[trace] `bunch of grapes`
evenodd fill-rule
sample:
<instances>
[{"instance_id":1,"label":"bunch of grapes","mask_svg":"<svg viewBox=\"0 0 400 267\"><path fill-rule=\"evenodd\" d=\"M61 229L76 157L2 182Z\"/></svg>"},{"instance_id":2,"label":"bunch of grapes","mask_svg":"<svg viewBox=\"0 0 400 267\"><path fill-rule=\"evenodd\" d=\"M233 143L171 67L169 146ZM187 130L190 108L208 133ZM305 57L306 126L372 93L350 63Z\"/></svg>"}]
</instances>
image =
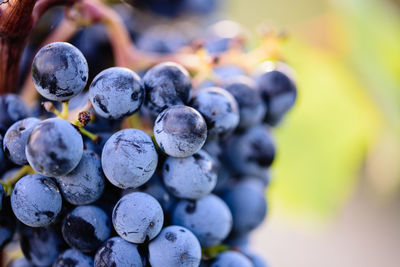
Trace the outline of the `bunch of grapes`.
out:
<instances>
[{"instance_id":1,"label":"bunch of grapes","mask_svg":"<svg viewBox=\"0 0 400 267\"><path fill-rule=\"evenodd\" d=\"M267 214L266 189L270 181L270 166L274 161L276 149L270 128L279 124L295 103L297 92L292 70L281 61L265 61L250 68L243 62L234 59L228 64L217 63L236 56L231 49L232 39L212 35L209 40L190 52L197 54L197 74L193 72L181 57L170 57L161 55L182 55L178 50L188 43L178 44L174 40L154 40L144 33L135 40L135 44L159 44L154 46L143 45L143 49L157 54L157 63L147 65L144 71L136 72L129 68L110 66L89 77L89 69L97 69L100 55L93 53L101 42L94 33L93 51L85 50L85 35L104 30L100 27L79 34L72 42L54 42L44 46L34 55L30 78L43 101L29 108L17 94L7 94L0 96L0 243L2 249L15 246L18 242L24 257L13 257L10 267L33 266L68 267L72 266L121 267L130 266L175 267L207 266L214 267L256 267L267 266L263 259L249 249L249 234L263 222ZM188 6L181 3L202 3L198 1L177 1L180 11ZM151 5L146 1L132 1L140 6ZM4 255L13 249L2 250Z\"/></svg>"}]
</instances>

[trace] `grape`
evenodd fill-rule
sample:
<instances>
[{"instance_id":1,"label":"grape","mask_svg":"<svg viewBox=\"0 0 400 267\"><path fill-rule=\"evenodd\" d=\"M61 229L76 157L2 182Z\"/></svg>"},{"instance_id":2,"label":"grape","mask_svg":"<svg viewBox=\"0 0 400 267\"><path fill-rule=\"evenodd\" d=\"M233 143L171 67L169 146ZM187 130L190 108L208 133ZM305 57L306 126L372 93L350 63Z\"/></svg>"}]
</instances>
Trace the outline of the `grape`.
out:
<instances>
[{"instance_id":1,"label":"grape","mask_svg":"<svg viewBox=\"0 0 400 267\"><path fill-rule=\"evenodd\" d=\"M158 156L152 140L147 134L140 130L134 129L124 129L111 136L106 143L103 149L101 160L104 173L108 180L113 184L121 188L135 188L141 186L149 180L153 174L157 166L158 160Z\"/></svg>"},{"instance_id":2,"label":"grape","mask_svg":"<svg viewBox=\"0 0 400 267\"><path fill-rule=\"evenodd\" d=\"M250 260L240 253L235 251L228 251L221 253L216 260L212 263L211 267L253 267L253 265Z\"/></svg>"},{"instance_id":3,"label":"grape","mask_svg":"<svg viewBox=\"0 0 400 267\"><path fill-rule=\"evenodd\" d=\"M63 252L54 263L52 267L93 267L93 259L90 257L77 250L73 249L68 249Z\"/></svg>"},{"instance_id":4,"label":"grape","mask_svg":"<svg viewBox=\"0 0 400 267\"><path fill-rule=\"evenodd\" d=\"M95 256L94 261L94 266L97 267L142 267L143 263L136 244L132 244L119 237L114 237L107 240L98 250Z\"/></svg>"},{"instance_id":5,"label":"grape","mask_svg":"<svg viewBox=\"0 0 400 267\"><path fill-rule=\"evenodd\" d=\"M104 211L96 206L90 205L88 206L79 206L72 210L65 218L62 225L62 234L68 245L83 252L90 252L96 250L109 236L111 231L109 218Z\"/></svg>"},{"instance_id":6,"label":"grape","mask_svg":"<svg viewBox=\"0 0 400 267\"><path fill-rule=\"evenodd\" d=\"M63 42L55 42L42 47L36 55L33 61L32 68L32 77L36 88L42 96L48 99L56 101L63 101L68 100L77 95L85 88L88 78L88 66L86 60L81 52L77 48L70 44Z\"/></svg>"},{"instance_id":7,"label":"grape","mask_svg":"<svg viewBox=\"0 0 400 267\"><path fill-rule=\"evenodd\" d=\"M191 106L198 110L204 118L207 124L208 132L208 136L210 139L223 138L233 132L239 124L239 109L236 101L232 95L224 89L217 87L211 87L209 88L205 88L197 92L197 93L191 101Z\"/></svg>"},{"instance_id":8,"label":"grape","mask_svg":"<svg viewBox=\"0 0 400 267\"><path fill-rule=\"evenodd\" d=\"M79 163L81 159L83 151L83 141L79 132L66 120L56 118L52 118L41 122L33 129L28 139L26 150L27 159L32 168L36 171L47 176L55 177L67 174L75 168Z\"/></svg>"},{"instance_id":9,"label":"grape","mask_svg":"<svg viewBox=\"0 0 400 267\"><path fill-rule=\"evenodd\" d=\"M262 178L268 175L270 165L273 163L275 156L275 145L270 134L266 128L262 126L257 126L250 129L246 132L240 135L234 136L228 140L225 146L225 156L231 167L237 172L242 175L250 175Z\"/></svg>"},{"instance_id":10,"label":"grape","mask_svg":"<svg viewBox=\"0 0 400 267\"><path fill-rule=\"evenodd\" d=\"M112 67L100 72L94 79L90 86L89 92L90 94L90 100L96 113L97 114L102 117L115 120L125 117L132 114L138 110L143 101L144 94L144 90L142 86L140 77L134 72L126 68L118 67Z\"/></svg>"},{"instance_id":11,"label":"grape","mask_svg":"<svg viewBox=\"0 0 400 267\"><path fill-rule=\"evenodd\" d=\"M163 169L163 176L164 182L168 190L176 197L188 199L197 199L202 197L211 192L215 187L217 180L217 174L214 161L205 151L201 150L191 156L184 158L176 158L170 157L164 162Z\"/></svg>"},{"instance_id":12,"label":"grape","mask_svg":"<svg viewBox=\"0 0 400 267\"><path fill-rule=\"evenodd\" d=\"M4 137L3 144L3 149L8 158L13 162L18 165L24 165L28 163L25 152L25 150L28 138L34 127L42 121L36 118L31 117L16 122L8 129Z\"/></svg>"},{"instance_id":13,"label":"grape","mask_svg":"<svg viewBox=\"0 0 400 267\"><path fill-rule=\"evenodd\" d=\"M226 51L230 48L232 44L235 40L240 39L245 35L245 31L241 25L234 21L228 20L222 20L214 24L209 27L207 36L206 37L206 46L205 46L209 53L214 54L219 54Z\"/></svg>"},{"instance_id":14,"label":"grape","mask_svg":"<svg viewBox=\"0 0 400 267\"><path fill-rule=\"evenodd\" d=\"M61 235L61 234L55 226L51 226L44 228L41 227L37 228L33 228L24 226L20 230L20 242L23 253L26 258L32 263L37 266L48 266L52 265L57 258L60 252L65 248L65 244Z\"/></svg>"},{"instance_id":15,"label":"grape","mask_svg":"<svg viewBox=\"0 0 400 267\"><path fill-rule=\"evenodd\" d=\"M266 110L260 94L258 90L255 82L251 79L245 76L239 76L229 80L225 86L226 90L233 95L238 104L239 108L240 119L239 123L238 128L243 129L249 128L258 124L262 121L265 116Z\"/></svg>"},{"instance_id":16,"label":"grape","mask_svg":"<svg viewBox=\"0 0 400 267\"><path fill-rule=\"evenodd\" d=\"M143 82L145 87L145 98L144 105L149 111L155 117L165 109L174 105L187 104L190 96L191 84L189 73L179 64L171 62L164 62L153 67L147 72L143 78Z\"/></svg>"},{"instance_id":17,"label":"grape","mask_svg":"<svg viewBox=\"0 0 400 267\"><path fill-rule=\"evenodd\" d=\"M153 239L161 230L164 220L162 208L156 199L148 194L140 192L133 192L122 197L115 206L113 212L112 219L115 230L122 238L129 242L136 243L142 243Z\"/></svg>"},{"instance_id":18,"label":"grape","mask_svg":"<svg viewBox=\"0 0 400 267\"><path fill-rule=\"evenodd\" d=\"M238 183L231 189L226 192L223 198L229 207L232 213L233 221L233 231L239 233L247 233L252 230L259 226L264 219L266 215L267 208L266 204L266 200L264 196L264 192L258 188L256 184L251 181L246 180Z\"/></svg>"},{"instance_id":19,"label":"grape","mask_svg":"<svg viewBox=\"0 0 400 267\"><path fill-rule=\"evenodd\" d=\"M287 111L293 107L297 97L297 89L292 76L288 67L282 63L276 64L270 62L266 62L260 66L256 78L257 83L263 99L267 107L267 111L265 119L266 122L272 125L278 124Z\"/></svg>"},{"instance_id":20,"label":"grape","mask_svg":"<svg viewBox=\"0 0 400 267\"><path fill-rule=\"evenodd\" d=\"M193 233L184 227L172 225L165 228L160 233L149 245L149 261L152 267L195 267L199 266L201 258L201 248L198 240Z\"/></svg>"},{"instance_id":21,"label":"grape","mask_svg":"<svg viewBox=\"0 0 400 267\"><path fill-rule=\"evenodd\" d=\"M21 98L17 95L13 94L6 94L0 96L0 133L4 134L9 127L15 122L24 118L28 117L29 113L28 108Z\"/></svg>"},{"instance_id":22,"label":"grape","mask_svg":"<svg viewBox=\"0 0 400 267\"><path fill-rule=\"evenodd\" d=\"M154 136L157 143L161 150L165 152L167 155L175 157L187 157L192 155L199 150L200 150L205 142L207 135L207 126L202 116L195 109L181 105L176 105L165 110L157 117L154 128Z\"/></svg>"},{"instance_id":23,"label":"grape","mask_svg":"<svg viewBox=\"0 0 400 267\"><path fill-rule=\"evenodd\" d=\"M62 200L61 195L55 183L50 178L37 174L23 176L16 184L11 196L11 203L13 212L18 219L25 224L32 227L43 227L48 225L54 221L61 210L62 204Z\"/></svg>"},{"instance_id":24,"label":"grape","mask_svg":"<svg viewBox=\"0 0 400 267\"><path fill-rule=\"evenodd\" d=\"M70 203L76 205L84 205L92 203L99 199L104 189L104 175L102 170L100 158L92 151L84 150L81 161L75 169L66 175L57 177L56 179L61 192L64 198Z\"/></svg>"},{"instance_id":25,"label":"grape","mask_svg":"<svg viewBox=\"0 0 400 267\"><path fill-rule=\"evenodd\" d=\"M172 224L180 225L187 228L194 233L199 240L202 247L212 247L222 242L228 235L232 227L232 215L227 205L218 197L212 194L209 194L195 201L183 200L178 202L173 212L172 219Z\"/></svg>"}]
</instances>

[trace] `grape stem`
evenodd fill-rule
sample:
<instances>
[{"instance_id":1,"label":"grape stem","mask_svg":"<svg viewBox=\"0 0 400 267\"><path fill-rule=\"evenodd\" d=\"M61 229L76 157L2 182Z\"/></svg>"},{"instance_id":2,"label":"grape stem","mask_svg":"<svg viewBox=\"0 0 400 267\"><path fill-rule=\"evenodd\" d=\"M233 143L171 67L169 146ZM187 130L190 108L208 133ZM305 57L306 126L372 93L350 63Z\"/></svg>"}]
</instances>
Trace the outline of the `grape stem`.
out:
<instances>
[{"instance_id":1,"label":"grape stem","mask_svg":"<svg viewBox=\"0 0 400 267\"><path fill-rule=\"evenodd\" d=\"M27 174L32 174L36 173L32 168L30 165L24 165L12 176L9 178L4 179L6 180L0 181L1 185L2 184L7 195L10 195L12 191L14 184L21 178Z\"/></svg>"}]
</instances>

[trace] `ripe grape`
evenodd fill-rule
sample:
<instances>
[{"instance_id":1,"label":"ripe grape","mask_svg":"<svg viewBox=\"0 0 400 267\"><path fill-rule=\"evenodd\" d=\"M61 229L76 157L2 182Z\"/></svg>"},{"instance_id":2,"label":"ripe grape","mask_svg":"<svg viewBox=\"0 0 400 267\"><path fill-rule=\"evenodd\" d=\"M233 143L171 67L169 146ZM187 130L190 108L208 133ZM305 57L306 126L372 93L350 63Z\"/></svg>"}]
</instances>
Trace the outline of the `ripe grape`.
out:
<instances>
[{"instance_id":1,"label":"ripe grape","mask_svg":"<svg viewBox=\"0 0 400 267\"><path fill-rule=\"evenodd\" d=\"M199 266L201 258L201 248L198 240L193 233L184 227L172 225L165 228L160 233L149 245L149 261L152 267L195 267Z\"/></svg>"},{"instance_id":2,"label":"ripe grape","mask_svg":"<svg viewBox=\"0 0 400 267\"><path fill-rule=\"evenodd\" d=\"M207 126L202 116L193 108L181 105L177 105L169 108L160 113L156 120L154 128L154 136L157 143L161 150L165 152L168 155L174 157L187 157L192 155L199 150L200 150L206 140L207 134Z\"/></svg>"},{"instance_id":3,"label":"ripe grape","mask_svg":"<svg viewBox=\"0 0 400 267\"><path fill-rule=\"evenodd\" d=\"M143 131L135 129L125 129L115 133L109 138L104 146L101 159L103 170L105 175L110 182L116 186L122 188L136 188L147 182L153 174L157 166L158 160L158 156L151 138Z\"/></svg>"},{"instance_id":4,"label":"ripe grape","mask_svg":"<svg viewBox=\"0 0 400 267\"><path fill-rule=\"evenodd\" d=\"M202 247L212 247L222 242L228 235L232 227L232 215L228 207L223 200L213 194L209 194L195 201L186 200L182 200L178 202L173 212L172 219L172 223L178 225L185 227L192 231L199 240Z\"/></svg>"},{"instance_id":5,"label":"ripe grape","mask_svg":"<svg viewBox=\"0 0 400 267\"><path fill-rule=\"evenodd\" d=\"M76 205L86 205L94 202L99 199L103 192L105 184L104 183L104 175L102 170L100 158L92 151L86 150L83 153L80 163L74 170L63 176L56 177L57 182L64 199L70 203Z\"/></svg>"},{"instance_id":6,"label":"ripe grape","mask_svg":"<svg viewBox=\"0 0 400 267\"><path fill-rule=\"evenodd\" d=\"M144 105L149 111L155 117L165 109L174 105L179 105L186 104L189 100L191 88L191 82L189 74L181 65L171 62L164 62L153 67L147 72L143 78L146 96L145 97Z\"/></svg>"},{"instance_id":7,"label":"ripe grape","mask_svg":"<svg viewBox=\"0 0 400 267\"><path fill-rule=\"evenodd\" d=\"M163 176L164 182L168 190L175 196L179 198L192 199L198 199L210 193L215 187L217 180L217 173L214 161L205 151L201 150L191 156L184 158L178 158L170 157L164 162L163 169Z\"/></svg>"},{"instance_id":8,"label":"ripe grape","mask_svg":"<svg viewBox=\"0 0 400 267\"><path fill-rule=\"evenodd\" d=\"M54 221L61 210L62 204L62 200L61 195L55 183L49 178L39 174L26 175L17 182L11 196L11 203L13 212L18 219L25 224L32 227L43 227L48 225Z\"/></svg>"},{"instance_id":9,"label":"ripe grape","mask_svg":"<svg viewBox=\"0 0 400 267\"><path fill-rule=\"evenodd\" d=\"M42 47L36 55L32 64L32 75L33 81L38 92L45 98L56 101L65 101L79 94L85 87L88 80L88 66L86 60L81 52L77 48L70 44L63 42L55 42Z\"/></svg>"},{"instance_id":10,"label":"ripe grape","mask_svg":"<svg viewBox=\"0 0 400 267\"><path fill-rule=\"evenodd\" d=\"M164 219L162 208L156 199L148 194L140 192L133 192L122 197L115 206L113 211L112 218L113 224L116 231L122 238L129 242L136 243L142 243L153 239L160 232L163 225Z\"/></svg>"},{"instance_id":11,"label":"ripe grape","mask_svg":"<svg viewBox=\"0 0 400 267\"><path fill-rule=\"evenodd\" d=\"M28 163L25 152L25 150L28 138L32 131L34 127L42 121L36 118L31 117L16 122L8 129L4 137L3 144L3 149L8 158L14 163L18 165L24 165Z\"/></svg>"},{"instance_id":12,"label":"ripe grape","mask_svg":"<svg viewBox=\"0 0 400 267\"><path fill-rule=\"evenodd\" d=\"M65 175L74 169L79 163L82 157L83 149L83 142L82 137L78 131L66 120L56 118L52 118L43 121L34 128L29 136L26 148L26 154L28 162L34 170L46 176L55 177Z\"/></svg>"},{"instance_id":13,"label":"ripe grape","mask_svg":"<svg viewBox=\"0 0 400 267\"><path fill-rule=\"evenodd\" d=\"M90 252L95 250L109 237L111 230L110 220L104 211L96 206L90 205L88 206L79 206L72 210L65 218L62 225L62 234L68 245L83 252Z\"/></svg>"},{"instance_id":14,"label":"ripe grape","mask_svg":"<svg viewBox=\"0 0 400 267\"><path fill-rule=\"evenodd\" d=\"M239 121L239 111L237 102L231 94L224 89L217 87L211 87L209 88L205 88L198 91L191 101L191 106L200 112L200 113L204 118L207 124L208 132L208 137L211 139L223 138L232 133L238 125Z\"/></svg>"},{"instance_id":15,"label":"ripe grape","mask_svg":"<svg viewBox=\"0 0 400 267\"><path fill-rule=\"evenodd\" d=\"M18 95L12 94L6 94L0 96L0 134L4 134L9 127L15 122L25 118L29 116L29 109L23 101Z\"/></svg>"},{"instance_id":16,"label":"ripe grape","mask_svg":"<svg viewBox=\"0 0 400 267\"><path fill-rule=\"evenodd\" d=\"M125 117L132 114L139 109L143 101L144 93L140 77L134 72L126 68L118 67L112 67L100 72L94 79L90 86L89 92L90 94L90 100L96 113L97 114L102 117L115 120Z\"/></svg>"}]
</instances>

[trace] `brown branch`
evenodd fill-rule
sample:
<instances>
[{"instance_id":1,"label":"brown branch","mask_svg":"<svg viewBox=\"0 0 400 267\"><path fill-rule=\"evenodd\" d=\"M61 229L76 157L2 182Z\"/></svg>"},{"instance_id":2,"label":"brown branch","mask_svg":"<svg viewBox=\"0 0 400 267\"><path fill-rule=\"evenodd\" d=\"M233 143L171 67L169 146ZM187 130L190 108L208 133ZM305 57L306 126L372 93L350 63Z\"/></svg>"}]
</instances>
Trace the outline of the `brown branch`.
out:
<instances>
[{"instance_id":1,"label":"brown branch","mask_svg":"<svg viewBox=\"0 0 400 267\"><path fill-rule=\"evenodd\" d=\"M34 27L46 10L56 5L63 4L69 5L79 0L8 0L10 1L5 1L0 4L0 95L3 94L18 91L17 85L19 70L19 65L23 50L28 40L29 35Z\"/></svg>"}]
</instances>

